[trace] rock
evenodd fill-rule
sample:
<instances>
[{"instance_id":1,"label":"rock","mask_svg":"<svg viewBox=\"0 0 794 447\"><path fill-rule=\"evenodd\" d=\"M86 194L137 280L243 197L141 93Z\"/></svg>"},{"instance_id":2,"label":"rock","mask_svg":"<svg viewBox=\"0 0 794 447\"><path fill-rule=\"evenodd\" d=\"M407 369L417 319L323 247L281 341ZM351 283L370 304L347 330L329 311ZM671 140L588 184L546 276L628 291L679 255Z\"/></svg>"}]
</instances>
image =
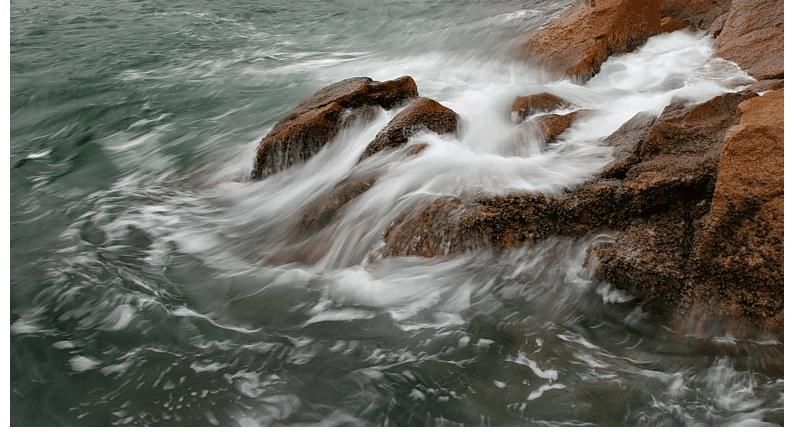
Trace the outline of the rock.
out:
<instances>
[{"instance_id":1,"label":"rock","mask_svg":"<svg viewBox=\"0 0 794 447\"><path fill-rule=\"evenodd\" d=\"M646 133L641 145L631 152L632 164L625 172L622 187L630 201L627 205L635 208L636 213L644 213L689 198L696 198L710 188L714 181L721 142L727 130L735 121L738 104L756 94L747 91L722 95L700 104L690 105L680 102L675 102L667 107Z\"/></svg>"},{"instance_id":2,"label":"rock","mask_svg":"<svg viewBox=\"0 0 794 447\"><path fill-rule=\"evenodd\" d=\"M660 25L660 33L668 33L689 28L693 25L687 20L683 20L673 17L668 16L663 18L662 19Z\"/></svg>"},{"instance_id":3,"label":"rock","mask_svg":"<svg viewBox=\"0 0 794 447\"><path fill-rule=\"evenodd\" d=\"M411 145L407 150L409 156L415 156L421 154L429 145L426 143L416 143L418 144Z\"/></svg>"},{"instance_id":4,"label":"rock","mask_svg":"<svg viewBox=\"0 0 794 447\"><path fill-rule=\"evenodd\" d=\"M726 12L715 19L713 23L708 27L707 32L709 35L715 38L718 37L721 32L728 17L728 13Z\"/></svg>"},{"instance_id":5,"label":"rock","mask_svg":"<svg viewBox=\"0 0 794 447\"><path fill-rule=\"evenodd\" d=\"M612 178L621 179L625 178L626 172L636 161L633 156L635 148L639 148L644 140L652 124L656 121L656 117L651 114L640 112L625 123L616 131L604 140L604 144L614 147L613 155L615 160L605 167L598 177L606 179Z\"/></svg>"},{"instance_id":6,"label":"rock","mask_svg":"<svg viewBox=\"0 0 794 447\"><path fill-rule=\"evenodd\" d=\"M358 175L352 175L339 183L332 190L327 193L322 195L305 206L301 214L300 230L304 230L313 231L323 227L330 223L334 218L339 210L352 200L370 189L377 179L377 174L360 174Z\"/></svg>"},{"instance_id":7,"label":"rock","mask_svg":"<svg viewBox=\"0 0 794 447\"><path fill-rule=\"evenodd\" d=\"M682 238L687 236L688 228L687 212L681 208L675 211L652 216L632 223L620 233L614 244L598 244L590 248L588 256L590 263L597 262L594 268L599 279L608 282L620 289L642 297L653 297L651 308L661 314L675 306L686 278L686 260Z\"/></svg>"},{"instance_id":8,"label":"rock","mask_svg":"<svg viewBox=\"0 0 794 447\"><path fill-rule=\"evenodd\" d=\"M733 0L724 25L715 43L716 56L733 61L755 78L759 80L778 78L782 78L784 73L784 47L783 0Z\"/></svg>"},{"instance_id":9,"label":"rock","mask_svg":"<svg viewBox=\"0 0 794 447\"><path fill-rule=\"evenodd\" d=\"M700 307L719 308L723 314L735 318L748 317L768 330L783 332L783 258L784 100L784 90L777 90L745 101L739 107L741 114L740 122L730 129L725 139L720 156L717 179L709 212L701 221L693 248L690 269L694 272L688 304Z\"/></svg>"},{"instance_id":10,"label":"rock","mask_svg":"<svg viewBox=\"0 0 794 447\"><path fill-rule=\"evenodd\" d=\"M543 138L547 142L553 142L562 134L571 127L574 122L587 114L590 110L580 110L562 115L556 114L549 114L538 117L535 122Z\"/></svg>"},{"instance_id":11,"label":"rock","mask_svg":"<svg viewBox=\"0 0 794 447\"><path fill-rule=\"evenodd\" d=\"M510 107L511 119L517 123L523 122L529 116L538 113L547 113L558 109L570 107L571 105L568 101L558 96L546 92L525 96L518 96Z\"/></svg>"},{"instance_id":12,"label":"rock","mask_svg":"<svg viewBox=\"0 0 794 447\"><path fill-rule=\"evenodd\" d=\"M581 237L595 231L612 232L615 243L592 246L588 254L595 279L609 282L646 300L646 309L690 332L694 327L688 324L719 321L737 334L744 328L762 328L776 334L782 334L783 304L783 90L773 90L760 97L750 90L720 96L700 104L672 103L658 118L640 113L605 140L615 148L620 168L610 165L592 181L557 195L521 194L493 197L440 198L423 208L396 219L385 234L385 251L391 255L444 256L469 250L487 248L502 250L539 241L554 235Z\"/></svg>"},{"instance_id":13,"label":"rock","mask_svg":"<svg viewBox=\"0 0 794 447\"><path fill-rule=\"evenodd\" d=\"M610 55L632 51L660 31L661 11L661 0L598 0L593 7L590 2L581 2L567 11L563 17L532 33L517 51L518 55L529 59L548 70L583 81L588 79L600 70L600 66Z\"/></svg>"},{"instance_id":14,"label":"rock","mask_svg":"<svg viewBox=\"0 0 794 447\"><path fill-rule=\"evenodd\" d=\"M390 109L418 95L416 85L412 78L406 76L391 81L377 82L369 78L351 78L326 87L303 101L298 105L285 117L279 121L257 147L255 164L250 177L255 180L285 169L314 155L325 144L333 138L341 127L356 119L364 117L376 107Z\"/></svg>"},{"instance_id":15,"label":"rock","mask_svg":"<svg viewBox=\"0 0 794 447\"><path fill-rule=\"evenodd\" d=\"M424 207L400 217L391 224L385 233L385 252L391 256L422 256L426 257L443 256L479 248L505 249L526 242L535 242L554 233L554 199L540 195L512 195L504 197L471 197L463 199L452 197L439 198Z\"/></svg>"},{"instance_id":16,"label":"rock","mask_svg":"<svg viewBox=\"0 0 794 447\"><path fill-rule=\"evenodd\" d=\"M661 14L677 20L689 22L693 26L700 29L708 29L720 15L727 13L730 7L731 0L663 0L661 4Z\"/></svg>"},{"instance_id":17,"label":"rock","mask_svg":"<svg viewBox=\"0 0 794 447\"><path fill-rule=\"evenodd\" d=\"M459 124L459 117L457 113L450 109L431 99L422 97L417 99L406 108L394 117L384 129L380 131L373 141L368 145L362 155L361 160L370 157L376 153L403 145L414 135L421 131L426 130L441 134L455 134Z\"/></svg>"},{"instance_id":18,"label":"rock","mask_svg":"<svg viewBox=\"0 0 794 447\"><path fill-rule=\"evenodd\" d=\"M774 90L779 90L784 88L784 79L770 79L756 82L747 87L748 90L759 94Z\"/></svg>"}]
</instances>

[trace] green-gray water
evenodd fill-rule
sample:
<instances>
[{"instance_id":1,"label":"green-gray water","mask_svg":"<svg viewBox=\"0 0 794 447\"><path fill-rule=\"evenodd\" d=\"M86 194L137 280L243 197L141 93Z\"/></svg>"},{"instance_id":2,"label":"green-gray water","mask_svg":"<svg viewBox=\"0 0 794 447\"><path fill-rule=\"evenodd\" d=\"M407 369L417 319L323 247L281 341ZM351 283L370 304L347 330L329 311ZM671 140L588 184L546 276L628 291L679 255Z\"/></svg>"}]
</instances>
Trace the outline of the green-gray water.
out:
<instances>
[{"instance_id":1,"label":"green-gray water","mask_svg":"<svg viewBox=\"0 0 794 447\"><path fill-rule=\"evenodd\" d=\"M455 194L474 187L487 191L555 190L583 180L610 159L609 151L593 143L642 109L658 113L675 94L702 100L741 85L744 74L711 59L709 39L685 33L655 39L643 50L609 64L585 87L547 81L530 66L515 63L507 53L511 42L559 12L569 1L279 1L72 1L32 0L11 2L11 418L14 425L750 425L783 423L783 345L763 334L748 340L690 338L662 329L642 314L641 300L589 280L582 261L587 244L608 241L608 234L582 241L556 240L498 256L486 252L435 260L408 258L371 260L384 225L399 212L439 194ZM343 222L316 237L333 241L331 253L313 265L263 263L264 254L286 249L283 234L293 212L344 177L365 145L394 112L382 112L373 123L349 129L311 163L254 185L246 181L257 139L301 98L330 83L356 75L388 79L413 75L422 94L438 99L461 113L465 128L458 140L425 135L432 148L405 168L378 158L389 170L376 187L348 207ZM542 153L502 115L511 98L543 85L574 97L597 112L552 151Z\"/></svg>"}]
</instances>

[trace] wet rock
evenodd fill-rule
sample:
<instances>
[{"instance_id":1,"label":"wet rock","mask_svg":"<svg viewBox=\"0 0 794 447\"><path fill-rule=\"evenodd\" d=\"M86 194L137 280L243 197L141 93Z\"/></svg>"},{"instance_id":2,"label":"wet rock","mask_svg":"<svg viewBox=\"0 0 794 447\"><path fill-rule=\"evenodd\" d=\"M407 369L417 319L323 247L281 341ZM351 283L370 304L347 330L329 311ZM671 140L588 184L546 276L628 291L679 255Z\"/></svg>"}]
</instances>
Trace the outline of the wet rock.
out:
<instances>
[{"instance_id":1,"label":"wet rock","mask_svg":"<svg viewBox=\"0 0 794 447\"><path fill-rule=\"evenodd\" d=\"M663 0L661 4L661 14L677 20L684 21L699 29L707 29L723 14L727 13L730 7L731 0Z\"/></svg>"},{"instance_id":2,"label":"wet rock","mask_svg":"<svg viewBox=\"0 0 794 447\"><path fill-rule=\"evenodd\" d=\"M606 208L612 216L602 220L608 228L616 230L616 244L592 248L591 255L597 259L596 278L611 282L617 286L656 300L653 306L671 312L672 304L681 298L681 287L688 276L687 265L694 239L694 223L707 212L717 175L717 166L724 137L737 118L739 104L756 95L751 92L740 92L720 96L701 104L689 105L679 102L671 104L643 135L641 129L642 117L636 117L607 139L620 142L638 141L632 149L623 148L624 158L606 168L602 176L622 178L618 191L614 196L619 204ZM675 281L676 288L663 288L665 281ZM589 206L602 206L598 203Z\"/></svg>"},{"instance_id":3,"label":"wet rock","mask_svg":"<svg viewBox=\"0 0 794 447\"><path fill-rule=\"evenodd\" d=\"M416 133L426 130L440 134L454 134L457 130L459 123L459 117L457 113L450 109L431 99L422 97L417 99L406 108L394 117L384 129L380 131L373 141L368 145L361 157L362 160L382 151L403 145Z\"/></svg>"},{"instance_id":4,"label":"wet rock","mask_svg":"<svg viewBox=\"0 0 794 447\"><path fill-rule=\"evenodd\" d=\"M736 111L739 103L755 95L752 91L720 95L702 104L690 105L680 102L675 102L666 108L662 114L649 129L640 146L634 148L631 152L632 162L623 179L622 188L627 195L628 204L638 213L657 211L673 202L679 202L685 199L694 199L708 192L714 181L721 142L727 130L736 120Z\"/></svg>"},{"instance_id":5,"label":"wet rock","mask_svg":"<svg viewBox=\"0 0 794 447\"><path fill-rule=\"evenodd\" d=\"M518 96L510 107L511 119L517 123L523 122L528 116L538 113L544 113L551 112L558 109L570 107L571 105L568 101L558 96L546 92L525 96Z\"/></svg>"},{"instance_id":6,"label":"wet rock","mask_svg":"<svg viewBox=\"0 0 794 447\"><path fill-rule=\"evenodd\" d=\"M621 179L625 178L626 172L636 161L634 157L635 148L639 148L642 144L652 124L656 121L656 117L651 114L640 112L625 123L616 131L604 140L604 144L614 147L613 155L615 160L605 167L600 173L600 177L607 179L612 178Z\"/></svg>"},{"instance_id":7,"label":"wet rock","mask_svg":"<svg viewBox=\"0 0 794 447\"><path fill-rule=\"evenodd\" d=\"M770 330L782 332L783 314L783 189L784 139L783 116L784 90L776 90L762 96L750 99L739 105L741 116L739 123L729 130L720 155L717 180L709 212L699 223L694 243L690 265L694 275L687 303L703 308L718 308L728 317L748 317Z\"/></svg>"},{"instance_id":8,"label":"wet rock","mask_svg":"<svg viewBox=\"0 0 794 447\"><path fill-rule=\"evenodd\" d=\"M314 155L322 146L335 137L340 128L357 119L361 119L372 113L375 106L389 109L417 96L417 87L412 78L406 76L391 81L377 82L369 78L351 78L326 87L303 101L273 127L270 133L262 139L257 148L255 164L251 174L251 179L257 179L285 169Z\"/></svg>"},{"instance_id":9,"label":"wet rock","mask_svg":"<svg viewBox=\"0 0 794 447\"><path fill-rule=\"evenodd\" d=\"M686 210L678 209L674 212L664 213L630 223L619 235L614 243L596 245L591 248L588 254L591 262L596 261L597 265L593 266L599 279L606 281L620 289L639 296L652 297L655 302L653 307L663 312L676 304L686 277L686 257L681 239L688 234L688 218Z\"/></svg>"},{"instance_id":10,"label":"wet rock","mask_svg":"<svg viewBox=\"0 0 794 447\"><path fill-rule=\"evenodd\" d=\"M707 28L707 34L713 37L718 37L722 30L728 17L728 13L726 12L715 19L713 23Z\"/></svg>"},{"instance_id":11,"label":"wet rock","mask_svg":"<svg viewBox=\"0 0 794 447\"><path fill-rule=\"evenodd\" d=\"M611 55L631 51L644 43L647 38L659 33L661 18L661 0L601 0L594 2L580 2L567 11L563 17L532 33L517 51L518 55L530 59L548 70L581 80L588 79L600 70L601 64Z\"/></svg>"},{"instance_id":12,"label":"wet rock","mask_svg":"<svg viewBox=\"0 0 794 447\"><path fill-rule=\"evenodd\" d=\"M724 24L715 43L716 55L735 62L743 69L758 80L782 78L784 73L784 47L783 0L733 0Z\"/></svg>"},{"instance_id":13,"label":"wet rock","mask_svg":"<svg viewBox=\"0 0 794 447\"><path fill-rule=\"evenodd\" d=\"M327 193L322 195L305 206L301 215L300 230L315 230L325 226L331 222L339 210L352 200L370 189L377 179L377 174L361 174L351 176L339 183Z\"/></svg>"},{"instance_id":14,"label":"wet rock","mask_svg":"<svg viewBox=\"0 0 794 447\"><path fill-rule=\"evenodd\" d=\"M427 257L442 256L479 248L491 248L502 249L528 242L535 242L555 233L554 199L541 195L512 195L501 197L471 197L462 199L453 197L439 198L424 207L402 216L394 221L387 230L384 237L386 243L385 252L391 256L422 256Z\"/></svg>"},{"instance_id":15,"label":"wet rock","mask_svg":"<svg viewBox=\"0 0 794 447\"><path fill-rule=\"evenodd\" d=\"M784 88L784 79L770 79L756 82L746 88L755 93L762 94L769 91L775 90L779 90Z\"/></svg>"},{"instance_id":16,"label":"wet rock","mask_svg":"<svg viewBox=\"0 0 794 447\"><path fill-rule=\"evenodd\" d=\"M660 33L668 33L689 28L693 25L687 20L683 20L673 17L668 16L663 18L662 18L660 26Z\"/></svg>"},{"instance_id":17,"label":"wet rock","mask_svg":"<svg viewBox=\"0 0 794 447\"><path fill-rule=\"evenodd\" d=\"M574 124L574 122L591 112L588 110L579 110L577 111L561 115L559 114L549 114L538 117L535 122L543 139L547 142L553 142Z\"/></svg>"},{"instance_id":18,"label":"wet rock","mask_svg":"<svg viewBox=\"0 0 794 447\"><path fill-rule=\"evenodd\" d=\"M416 143L418 144L411 145L407 150L409 156L415 156L421 154L429 145L426 143Z\"/></svg>"}]
</instances>

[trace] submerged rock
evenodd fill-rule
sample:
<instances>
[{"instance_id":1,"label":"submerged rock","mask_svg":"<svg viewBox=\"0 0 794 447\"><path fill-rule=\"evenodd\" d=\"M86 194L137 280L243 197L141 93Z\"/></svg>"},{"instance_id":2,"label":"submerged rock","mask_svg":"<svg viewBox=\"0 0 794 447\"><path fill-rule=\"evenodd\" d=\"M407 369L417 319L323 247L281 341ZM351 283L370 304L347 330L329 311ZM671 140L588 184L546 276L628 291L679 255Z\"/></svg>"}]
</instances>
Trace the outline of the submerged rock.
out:
<instances>
[{"instance_id":1,"label":"submerged rock","mask_svg":"<svg viewBox=\"0 0 794 447\"><path fill-rule=\"evenodd\" d=\"M381 130L372 142L366 148L361 157L362 160L382 151L404 145L414 134L425 130L441 134L455 134L459 124L459 115L452 110L429 98L419 97L393 118L385 128Z\"/></svg>"},{"instance_id":2,"label":"submerged rock","mask_svg":"<svg viewBox=\"0 0 794 447\"><path fill-rule=\"evenodd\" d=\"M315 230L324 226L331 222L336 215L338 211L348 203L371 188L377 179L377 175L373 173L367 174L353 175L342 181L327 193L322 195L305 206L302 211L300 224L301 230Z\"/></svg>"},{"instance_id":3,"label":"submerged rock","mask_svg":"<svg viewBox=\"0 0 794 447\"><path fill-rule=\"evenodd\" d=\"M322 146L335 137L340 128L356 119L364 117L373 111L372 107L392 108L418 95L416 84L412 78L406 76L391 81L377 82L365 77L347 79L324 88L303 101L275 125L268 135L263 138L257 147L255 164L251 174L251 179L258 179L285 169L314 155Z\"/></svg>"},{"instance_id":4,"label":"submerged rock","mask_svg":"<svg viewBox=\"0 0 794 447\"><path fill-rule=\"evenodd\" d=\"M602 63L611 55L631 51L659 32L661 17L661 0L599 0L595 2L580 2L569 10L563 17L532 33L517 51L520 56L528 58L548 70L585 81L598 72Z\"/></svg>"},{"instance_id":5,"label":"submerged rock","mask_svg":"<svg viewBox=\"0 0 794 447\"><path fill-rule=\"evenodd\" d=\"M558 109L570 107L571 105L568 101L558 96L546 92L525 96L520 96L515 99L510 108L511 119L518 124L523 121L529 116L538 113L544 113L551 112Z\"/></svg>"},{"instance_id":6,"label":"submerged rock","mask_svg":"<svg viewBox=\"0 0 794 447\"><path fill-rule=\"evenodd\" d=\"M758 80L782 78L784 73L784 15L783 0L733 0L729 11L715 44L716 56L733 61Z\"/></svg>"},{"instance_id":7,"label":"submerged rock","mask_svg":"<svg viewBox=\"0 0 794 447\"><path fill-rule=\"evenodd\" d=\"M585 109L565 114L550 114L539 116L535 122L542 137L547 142L553 142L566 131L579 119L587 115L590 111Z\"/></svg>"}]
</instances>

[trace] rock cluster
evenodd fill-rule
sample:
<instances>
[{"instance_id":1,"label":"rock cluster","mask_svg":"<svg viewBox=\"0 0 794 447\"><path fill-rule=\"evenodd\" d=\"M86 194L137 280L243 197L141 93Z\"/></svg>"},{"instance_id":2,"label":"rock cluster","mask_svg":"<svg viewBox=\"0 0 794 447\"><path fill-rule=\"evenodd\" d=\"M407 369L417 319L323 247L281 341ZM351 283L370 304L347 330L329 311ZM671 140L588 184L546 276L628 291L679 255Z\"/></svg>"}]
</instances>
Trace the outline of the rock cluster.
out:
<instances>
[{"instance_id":1,"label":"rock cluster","mask_svg":"<svg viewBox=\"0 0 794 447\"><path fill-rule=\"evenodd\" d=\"M759 328L781 335L783 326L783 0L598 0L578 3L558 19L528 36L518 53L549 70L582 81L595 74L609 55L632 50L654 34L685 28L708 30L716 39L716 55L735 62L760 81L739 92L725 94L696 105L675 99L660 115L638 114L603 141L614 148L614 160L590 181L557 195L523 194L496 196L469 195L439 198L422 208L409 211L392 222L384 234L384 251L391 256L444 256L473 249L503 250L557 235L579 237L595 231L612 233L615 241L590 247L587 260L596 277L647 300L648 308L681 330L705 332ZM366 148L360 160L404 145L419 131L454 134L460 125L457 113L429 98L420 98L412 78L406 77L380 83L367 78L350 79L325 88L296 107L259 144L252 178L259 179L312 156L352 119L367 119L373 107L391 108L406 105ZM533 126L545 142L552 142L588 112L562 97L543 92L516 98L508 113L517 126ZM300 227L309 230L327 225L341 208L376 183L378 172L355 172L322 197L305 207ZM404 149L407 157L419 154L426 146L419 144Z\"/></svg>"}]
</instances>

